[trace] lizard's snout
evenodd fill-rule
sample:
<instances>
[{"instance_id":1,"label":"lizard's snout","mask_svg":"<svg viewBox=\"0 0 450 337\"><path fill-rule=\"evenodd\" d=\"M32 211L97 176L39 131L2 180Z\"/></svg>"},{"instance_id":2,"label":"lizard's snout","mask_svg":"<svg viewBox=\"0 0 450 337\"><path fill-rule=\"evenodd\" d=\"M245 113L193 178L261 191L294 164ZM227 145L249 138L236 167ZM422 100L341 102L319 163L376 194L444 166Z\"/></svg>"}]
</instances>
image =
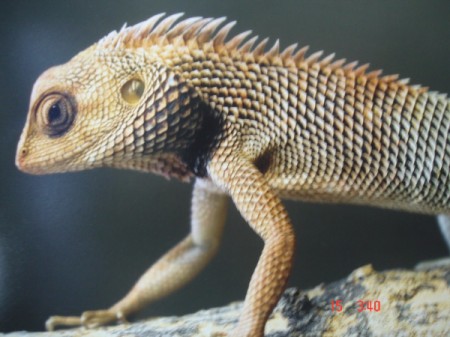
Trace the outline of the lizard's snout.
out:
<instances>
[{"instance_id":1,"label":"lizard's snout","mask_svg":"<svg viewBox=\"0 0 450 337\"><path fill-rule=\"evenodd\" d=\"M21 171L25 173L37 175L43 174L46 173L41 171L40 165L33 164L29 159L28 152L29 151L25 148L19 148L16 153L15 164L17 168Z\"/></svg>"},{"instance_id":2,"label":"lizard's snout","mask_svg":"<svg viewBox=\"0 0 450 337\"><path fill-rule=\"evenodd\" d=\"M16 153L15 162L16 167L20 170L26 172L26 169L25 160L27 156L28 152L25 148L18 148Z\"/></svg>"}]
</instances>

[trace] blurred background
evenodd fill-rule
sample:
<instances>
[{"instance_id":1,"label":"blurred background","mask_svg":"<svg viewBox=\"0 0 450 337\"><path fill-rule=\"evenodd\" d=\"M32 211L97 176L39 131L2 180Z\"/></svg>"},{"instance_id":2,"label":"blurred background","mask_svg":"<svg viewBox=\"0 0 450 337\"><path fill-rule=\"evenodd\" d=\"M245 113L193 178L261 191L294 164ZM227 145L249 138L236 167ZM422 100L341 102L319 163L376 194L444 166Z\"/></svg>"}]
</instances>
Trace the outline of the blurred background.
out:
<instances>
[{"instance_id":1,"label":"blurred background","mask_svg":"<svg viewBox=\"0 0 450 337\"><path fill-rule=\"evenodd\" d=\"M36 77L50 66L62 63L112 30L120 28L124 22L134 24L160 12L185 12L187 16L225 16L238 22L234 32L251 29L261 37L280 38L283 46L296 42L311 45L312 52L323 49L328 53L336 52L338 57L372 63L372 68L383 68L386 73L397 73L442 92L450 92L450 1L277 1L221 1L217 0L177 1L143 0L35 1L9 0L0 3L0 87L0 332L19 330L42 330L49 315L75 315L85 310L106 308L124 295L140 275L164 252L189 232L190 185L140 173L104 169L63 175L32 176L21 173L14 166L15 148L25 120L31 88ZM371 262L377 270L414 266L418 261L438 258L448 254L433 217L362 207L319 205L285 202L298 234L296 263L289 285L306 288L343 277L357 267ZM217 257L197 279L174 295L151 306L140 317L189 313L204 308L223 305L244 297L248 282L263 244L231 206L222 247Z\"/></svg>"}]
</instances>

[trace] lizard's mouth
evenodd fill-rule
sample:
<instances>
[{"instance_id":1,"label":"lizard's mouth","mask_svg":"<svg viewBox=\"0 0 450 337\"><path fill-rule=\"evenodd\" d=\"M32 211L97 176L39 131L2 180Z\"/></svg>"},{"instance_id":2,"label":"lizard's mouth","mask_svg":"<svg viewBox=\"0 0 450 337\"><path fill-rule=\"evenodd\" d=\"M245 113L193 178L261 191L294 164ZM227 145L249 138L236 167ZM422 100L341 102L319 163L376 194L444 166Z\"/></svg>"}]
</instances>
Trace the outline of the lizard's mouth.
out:
<instances>
[{"instance_id":1,"label":"lizard's mouth","mask_svg":"<svg viewBox=\"0 0 450 337\"><path fill-rule=\"evenodd\" d=\"M15 162L16 165L19 170L25 173L37 175L41 175L58 172L58 170L52 169L51 165L49 165L41 160L34 160L30 157L27 148L21 148L23 149L18 148L16 155Z\"/></svg>"},{"instance_id":2,"label":"lizard's mouth","mask_svg":"<svg viewBox=\"0 0 450 337\"><path fill-rule=\"evenodd\" d=\"M17 151L15 163L18 169L23 172L29 174L38 175L42 175L58 173L78 171L87 169L94 168L94 166L88 167L84 165L78 165L70 160L50 161L46 159L42 159L34 160L30 157L27 156L27 152L25 150Z\"/></svg>"},{"instance_id":3,"label":"lizard's mouth","mask_svg":"<svg viewBox=\"0 0 450 337\"><path fill-rule=\"evenodd\" d=\"M17 150L15 160L16 167L20 170L24 172L27 172L27 167L25 157L26 159L27 154L27 150L25 149L20 149L20 146Z\"/></svg>"},{"instance_id":4,"label":"lizard's mouth","mask_svg":"<svg viewBox=\"0 0 450 337\"><path fill-rule=\"evenodd\" d=\"M37 163L30 158L29 151L24 145L25 142L22 136L19 142L16 153L15 162L16 167L21 171L26 173L33 174L44 174L43 169L43 163Z\"/></svg>"},{"instance_id":5,"label":"lizard's mouth","mask_svg":"<svg viewBox=\"0 0 450 337\"><path fill-rule=\"evenodd\" d=\"M83 147L79 147L76 153L69 151L61 152L57 160L51 149L45 151L32 151L27 148L26 144L22 146L22 142L20 142L16 152L15 163L19 170L26 173L36 175L40 175L58 173L73 171L77 171L85 169L93 168L94 165L90 165L78 163L77 159L82 151Z\"/></svg>"}]
</instances>

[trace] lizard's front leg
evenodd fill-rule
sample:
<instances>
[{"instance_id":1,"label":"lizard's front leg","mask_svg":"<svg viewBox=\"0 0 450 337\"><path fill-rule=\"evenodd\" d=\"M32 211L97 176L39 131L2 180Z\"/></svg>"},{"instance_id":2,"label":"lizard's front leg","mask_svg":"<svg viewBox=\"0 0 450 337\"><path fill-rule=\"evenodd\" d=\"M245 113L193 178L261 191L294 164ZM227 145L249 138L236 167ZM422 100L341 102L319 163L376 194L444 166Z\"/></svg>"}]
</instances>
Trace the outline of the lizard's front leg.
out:
<instances>
[{"instance_id":1,"label":"lizard's front leg","mask_svg":"<svg viewBox=\"0 0 450 337\"><path fill-rule=\"evenodd\" d=\"M138 311L148 304L173 292L185 284L198 274L214 255L218 248L226 216L227 196L215 190L210 189L207 182L198 180L194 186L191 213L191 233L183 240L158 260L154 265L149 268L125 297L110 308L105 310L91 311L84 312L80 317L70 317L54 316L49 318L46 323L47 330L52 330L58 326L79 326L94 327L116 321L121 320L133 313Z\"/></svg>"},{"instance_id":2,"label":"lizard's front leg","mask_svg":"<svg viewBox=\"0 0 450 337\"><path fill-rule=\"evenodd\" d=\"M209 169L212 181L225 189L230 195L242 215L257 234L261 236L264 241L264 247L256 268L251 279L237 328L229 335L233 337L263 337L265 323L284 290L291 268L295 245L295 236L288 216L279 198L270 187L263 175L249 160L222 147L210 162Z\"/></svg>"}]
</instances>

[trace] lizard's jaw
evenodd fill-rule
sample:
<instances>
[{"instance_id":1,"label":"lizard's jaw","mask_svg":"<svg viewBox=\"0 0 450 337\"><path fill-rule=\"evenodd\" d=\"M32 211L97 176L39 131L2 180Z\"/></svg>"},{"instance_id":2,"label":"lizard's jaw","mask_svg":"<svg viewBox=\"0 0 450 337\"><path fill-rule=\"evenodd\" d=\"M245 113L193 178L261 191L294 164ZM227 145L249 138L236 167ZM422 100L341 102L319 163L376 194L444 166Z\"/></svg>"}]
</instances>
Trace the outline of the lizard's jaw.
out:
<instances>
[{"instance_id":1,"label":"lizard's jaw","mask_svg":"<svg viewBox=\"0 0 450 337\"><path fill-rule=\"evenodd\" d=\"M59 161L52 161L46 158L41 159L37 160L29 160L32 158L28 158L26 150L18 150L16 154L16 158L15 162L18 169L25 173L36 175L44 175L49 174L70 172L90 169L96 166L78 165L73 163L69 160Z\"/></svg>"},{"instance_id":2,"label":"lizard's jaw","mask_svg":"<svg viewBox=\"0 0 450 337\"><path fill-rule=\"evenodd\" d=\"M50 165L46 165L41 161L35 161L31 160L28 156L28 152L26 148L22 148L18 147L16 154L15 163L18 169L23 172L29 174L40 175L58 172L51 169Z\"/></svg>"},{"instance_id":3,"label":"lizard's jaw","mask_svg":"<svg viewBox=\"0 0 450 337\"><path fill-rule=\"evenodd\" d=\"M18 145L15 160L15 164L20 171L30 174L39 175L83 170L95 167L92 163L82 163L84 162L76 163L80 153L86 145L85 144L78 147L76 153L67 149L56 156L54 152L50 149L46 151L41 151L40 147L34 148L36 147L31 148L27 146L27 142L21 140Z\"/></svg>"}]
</instances>

